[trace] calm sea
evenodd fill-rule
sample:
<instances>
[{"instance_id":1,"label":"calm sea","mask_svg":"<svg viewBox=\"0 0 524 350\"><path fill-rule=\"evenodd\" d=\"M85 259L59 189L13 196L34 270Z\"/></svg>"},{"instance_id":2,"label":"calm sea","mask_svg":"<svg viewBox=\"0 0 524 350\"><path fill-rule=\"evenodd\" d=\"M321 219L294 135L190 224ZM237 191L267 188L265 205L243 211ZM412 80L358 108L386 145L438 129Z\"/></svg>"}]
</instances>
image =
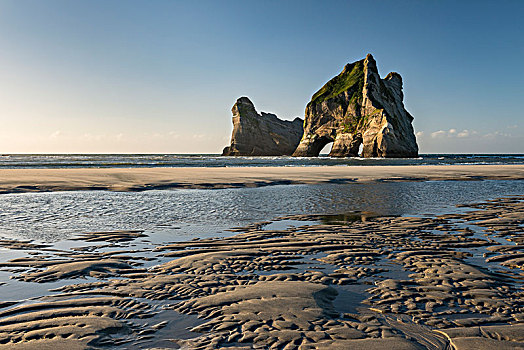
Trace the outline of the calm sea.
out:
<instances>
[{"instance_id":1,"label":"calm sea","mask_svg":"<svg viewBox=\"0 0 524 350\"><path fill-rule=\"evenodd\" d=\"M436 165L465 164L524 164L524 154L423 154L418 158L385 159L373 158L332 158L325 156L314 158L290 157L225 157L215 154L66 154L2 154L0 158L0 168L83 168L87 167L98 168L125 167L253 167L276 166L317 166L324 165L328 166L343 165L353 166L368 165Z\"/></svg>"}]
</instances>

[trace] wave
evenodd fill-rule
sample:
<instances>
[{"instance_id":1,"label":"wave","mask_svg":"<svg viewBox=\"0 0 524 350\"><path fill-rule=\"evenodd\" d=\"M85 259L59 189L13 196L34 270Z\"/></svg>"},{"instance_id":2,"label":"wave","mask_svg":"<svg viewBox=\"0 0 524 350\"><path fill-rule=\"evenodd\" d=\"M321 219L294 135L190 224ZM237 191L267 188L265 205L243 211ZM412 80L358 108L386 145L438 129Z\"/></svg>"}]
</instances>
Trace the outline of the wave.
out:
<instances>
[{"instance_id":1,"label":"wave","mask_svg":"<svg viewBox=\"0 0 524 350\"><path fill-rule=\"evenodd\" d=\"M147 167L256 167L279 166L285 167L296 166L355 166L370 165L374 166L391 165L431 165L472 164L524 164L524 154L422 154L417 158L372 158L350 157L342 158L325 156L313 157L269 156L223 157L217 154L73 154L69 155L49 154L33 154L29 155L3 154L0 158L0 168L4 169L13 168L104 168Z\"/></svg>"}]
</instances>

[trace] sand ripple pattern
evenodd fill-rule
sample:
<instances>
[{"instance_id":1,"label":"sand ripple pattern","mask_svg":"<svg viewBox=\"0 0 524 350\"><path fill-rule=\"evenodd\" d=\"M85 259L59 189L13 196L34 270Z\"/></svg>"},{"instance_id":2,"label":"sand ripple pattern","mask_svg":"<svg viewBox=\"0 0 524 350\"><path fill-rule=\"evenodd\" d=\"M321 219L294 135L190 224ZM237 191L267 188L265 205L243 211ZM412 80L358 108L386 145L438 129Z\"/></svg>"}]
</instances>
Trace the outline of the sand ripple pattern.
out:
<instances>
[{"instance_id":1,"label":"sand ripple pattern","mask_svg":"<svg viewBox=\"0 0 524 350\"><path fill-rule=\"evenodd\" d=\"M262 222L234 229L236 235L224 238L199 239L154 246L149 255L132 247L145 238L142 232L130 231L92 233L76 238L89 245L69 250L55 250L26 241L3 241L3 246L40 252L12 259L0 266L5 271L11 271L15 280L42 284L69 281L49 294L28 302L0 305L0 348L33 348L37 347L76 348L176 348L213 349L217 348L240 349L264 348L279 349L448 349L524 349L524 294L522 288L524 261L524 196L514 196L469 205L458 213L438 216L404 217L384 217L364 213L342 216L303 215L286 217L274 222ZM191 332L182 337L174 331L175 321L170 317L158 323L158 315L167 312L198 316L199 322L190 326ZM292 221L294 226L273 227Z\"/></svg>"}]
</instances>

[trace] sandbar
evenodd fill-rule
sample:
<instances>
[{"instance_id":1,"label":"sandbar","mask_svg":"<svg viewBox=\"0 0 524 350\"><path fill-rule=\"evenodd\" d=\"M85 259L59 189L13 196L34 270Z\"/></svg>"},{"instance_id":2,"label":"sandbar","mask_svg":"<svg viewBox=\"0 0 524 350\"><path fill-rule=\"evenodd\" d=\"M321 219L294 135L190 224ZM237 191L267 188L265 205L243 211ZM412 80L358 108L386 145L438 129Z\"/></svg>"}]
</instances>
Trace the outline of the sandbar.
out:
<instances>
[{"instance_id":1,"label":"sandbar","mask_svg":"<svg viewBox=\"0 0 524 350\"><path fill-rule=\"evenodd\" d=\"M97 168L25 169L0 169L0 193L12 193L85 190L133 191L161 189L189 188L206 189L253 187L273 185L334 183L420 181L441 180L447 181L468 180L524 180L524 164L514 165L449 165L393 166L325 166L303 167L232 167L138 168Z\"/></svg>"}]
</instances>

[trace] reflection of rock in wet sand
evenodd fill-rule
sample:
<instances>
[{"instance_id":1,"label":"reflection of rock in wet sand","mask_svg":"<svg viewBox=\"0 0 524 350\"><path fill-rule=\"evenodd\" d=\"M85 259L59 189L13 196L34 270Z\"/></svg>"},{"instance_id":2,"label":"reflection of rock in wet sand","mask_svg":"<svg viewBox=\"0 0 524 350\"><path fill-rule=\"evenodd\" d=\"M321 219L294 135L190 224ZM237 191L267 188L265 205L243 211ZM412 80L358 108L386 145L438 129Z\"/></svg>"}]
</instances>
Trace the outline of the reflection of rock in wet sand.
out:
<instances>
[{"instance_id":1,"label":"reflection of rock in wet sand","mask_svg":"<svg viewBox=\"0 0 524 350\"><path fill-rule=\"evenodd\" d=\"M523 245L524 204L523 196L494 200L471 205L468 211L434 217L380 217L369 214L333 216L328 218L313 215L286 217L284 221L297 225L277 230L268 222L235 229L236 236L166 244L155 248L130 250L130 245L142 238L143 233L131 231L86 234L81 239L102 245L64 250L55 250L28 242L2 241L2 247L43 252L1 263L2 270L14 272L14 278L25 283L45 282L60 283L53 291L30 302L7 302L0 305L0 348L140 348L184 346L197 349L226 347L236 349L265 348L288 349L449 349L524 348ZM191 327L192 332L182 331L177 323ZM179 314L199 316L200 321ZM326 224L310 224L322 219Z\"/></svg>"}]
</instances>

